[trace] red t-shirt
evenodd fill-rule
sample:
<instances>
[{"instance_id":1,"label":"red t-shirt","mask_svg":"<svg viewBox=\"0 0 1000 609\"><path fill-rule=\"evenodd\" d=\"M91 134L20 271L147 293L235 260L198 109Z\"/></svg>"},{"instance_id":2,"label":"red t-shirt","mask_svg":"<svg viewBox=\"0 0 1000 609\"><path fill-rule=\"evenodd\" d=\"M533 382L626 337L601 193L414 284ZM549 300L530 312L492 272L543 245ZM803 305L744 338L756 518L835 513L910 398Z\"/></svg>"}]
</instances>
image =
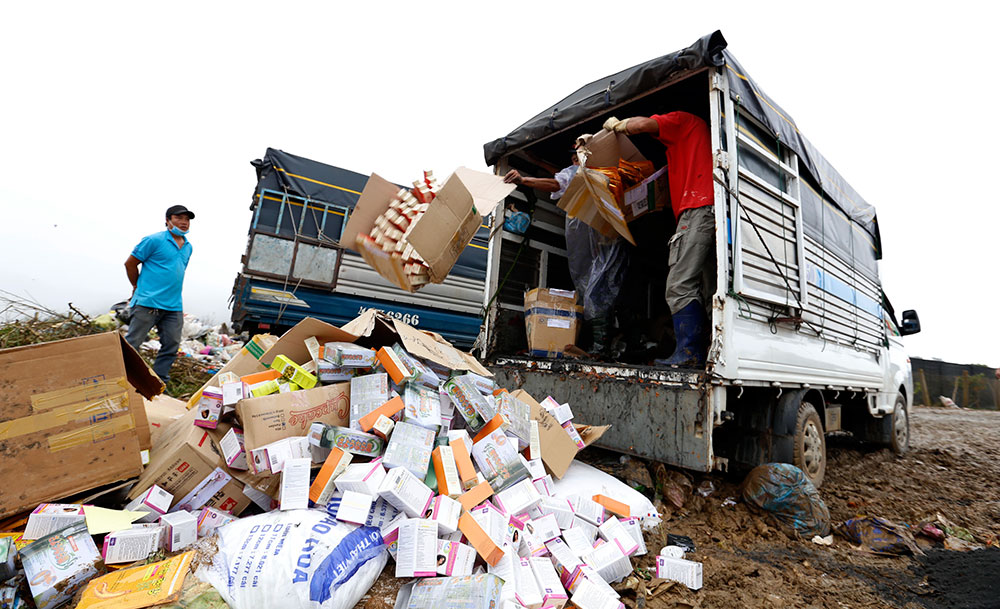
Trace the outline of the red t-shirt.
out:
<instances>
[{"instance_id":1,"label":"red t-shirt","mask_svg":"<svg viewBox=\"0 0 1000 609\"><path fill-rule=\"evenodd\" d=\"M662 115L651 116L659 124L659 134L655 137L666 146L666 152L670 193L672 205L676 218L685 210L714 204L714 196L710 131L706 123L695 115L680 110Z\"/></svg>"}]
</instances>

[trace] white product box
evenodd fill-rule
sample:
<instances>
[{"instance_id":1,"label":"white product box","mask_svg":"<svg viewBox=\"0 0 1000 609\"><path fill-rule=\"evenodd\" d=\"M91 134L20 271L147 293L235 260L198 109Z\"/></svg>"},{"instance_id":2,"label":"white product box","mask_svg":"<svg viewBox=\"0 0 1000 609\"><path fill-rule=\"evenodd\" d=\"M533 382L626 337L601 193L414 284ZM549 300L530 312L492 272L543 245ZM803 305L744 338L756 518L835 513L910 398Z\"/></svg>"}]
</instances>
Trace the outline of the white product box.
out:
<instances>
[{"instance_id":1,"label":"white product box","mask_svg":"<svg viewBox=\"0 0 1000 609\"><path fill-rule=\"evenodd\" d=\"M473 518L480 526L489 538L498 546L502 547L509 534L509 524L510 516L492 505L488 501L483 504L469 511L470 514Z\"/></svg>"},{"instance_id":2,"label":"white product box","mask_svg":"<svg viewBox=\"0 0 1000 609\"><path fill-rule=\"evenodd\" d=\"M169 512L184 511L194 512L201 509L218 492L231 482L232 478L226 471L219 467L206 477L193 489L176 503Z\"/></svg>"},{"instance_id":3,"label":"white product box","mask_svg":"<svg viewBox=\"0 0 1000 609\"><path fill-rule=\"evenodd\" d=\"M545 496L549 497L553 496L553 492L554 484L551 475L545 475L543 477L531 480L541 496Z\"/></svg>"},{"instance_id":4,"label":"white product box","mask_svg":"<svg viewBox=\"0 0 1000 609\"><path fill-rule=\"evenodd\" d=\"M586 497L578 496L573 496L573 505L576 516L585 520L595 526L598 526L604 522L605 518L605 511L602 505Z\"/></svg>"},{"instance_id":5,"label":"white product box","mask_svg":"<svg viewBox=\"0 0 1000 609\"><path fill-rule=\"evenodd\" d=\"M534 534L544 543L560 536L561 531L555 516L552 514L548 514L541 517L530 520L526 525L528 532Z\"/></svg>"},{"instance_id":6,"label":"white product box","mask_svg":"<svg viewBox=\"0 0 1000 609\"><path fill-rule=\"evenodd\" d=\"M530 525L530 520L525 526L522 536L523 543L520 549L520 553L522 557L537 557L547 555L548 551L543 540L534 532L534 527Z\"/></svg>"},{"instance_id":7,"label":"white product box","mask_svg":"<svg viewBox=\"0 0 1000 609\"><path fill-rule=\"evenodd\" d=\"M155 522L163 514L168 512L173 499L173 495L155 484L144 493L128 504L125 509L129 511L142 511L147 512L147 515L135 521L142 523Z\"/></svg>"},{"instance_id":8,"label":"white product box","mask_svg":"<svg viewBox=\"0 0 1000 609\"><path fill-rule=\"evenodd\" d=\"M374 497L378 495L379 488L386 475L386 471L380 460L366 463L352 463L335 481L336 488L342 492L350 490L370 495Z\"/></svg>"},{"instance_id":9,"label":"white product box","mask_svg":"<svg viewBox=\"0 0 1000 609\"><path fill-rule=\"evenodd\" d=\"M634 555L639 549L639 545L615 516L612 516L599 526L599 534L601 538L610 543L617 543L624 553L628 556Z\"/></svg>"},{"instance_id":10,"label":"white product box","mask_svg":"<svg viewBox=\"0 0 1000 609\"><path fill-rule=\"evenodd\" d=\"M543 606L562 609L568 601L568 597L551 562L548 558L529 558L530 567L542 596Z\"/></svg>"},{"instance_id":11,"label":"white product box","mask_svg":"<svg viewBox=\"0 0 1000 609\"><path fill-rule=\"evenodd\" d=\"M291 458L284 462L281 477L279 501L281 510L307 509L309 500L310 476L312 463L311 458Z\"/></svg>"},{"instance_id":12,"label":"white product box","mask_svg":"<svg viewBox=\"0 0 1000 609\"><path fill-rule=\"evenodd\" d=\"M580 527L574 527L563 531L562 534L563 539L569 548L576 554L581 557L593 550L593 539L586 530Z\"/></svg>"},{"instance_id":13,"label":"white product box","mask_svg":"<svg viewBox=\"0 0 1000 609\"><path fill-rule=\"evenodd\" d=\"M105 536L101 555L105 563L110 564L128 563L146 559L152 554L160 549L165 528L160 524L152 524L148 526L142 525L128 529L109 533Z\"/></svg>"},{"instance_id":14,"label":"white product box","mask_svg":"<svg viewBox=\"0 0 1000 609\"><path fill-rule=\"evenodd\" d=\"M697 562L679 558L675 558L659 555L656 558L656 577L678 582L693 590L701 589L703 584L703 579L702 564Z\"/></svg>"},{"instance_id":15,"label":"white product box","mask_svg":"<svg viewBox=\"0 0 1000 609\"><path fill-rule=\"evenodd\" d=\"M608 596L618 599L620 595L613 587L603 580L591 566L584 563L578 567L575 571L567 576L564 580L570 593L574 594L578 591L581 584L586 580L601 590Z\"/></svg>"},{"instance_id":16,"label":"white product box","mask_svg":"<svg viewBox=\"0 0 1000 609\"><path fill-rule=\"evenodd\" d=\"M396 424L383 456L383 460L386 468L404 467L420 480L425 480L434 446L435 431L404 421Z\"/></svg>"},{"instance_id":17,"label":"white product box","mask_svg":"<svg viewBox=\"0 0 1000 609\"><path fill-rule=\"evenodd\" d=\"M570 598L572 604L580 609L624 609L625 605L616 597L607 593L607 591L599 585L586 578L581 578L578 585Z\"/></svg>"},{"instance_id":18,"label":"white product box","mask_svg":"<svg viewBox=\"0 0 1000 609\"><path fill-rule=\"evenodd\" d=\"M439 532L446 534L453 533L458 530L458 521L462 512L462 505L457 501L446 496L440 495L436 495L432 500L430 505L428 518L438 523Z\"/></svg>"},{"instance_id":19,"label":"white product box","mask_svg":"<svg viewBox=\"0 0 1000 609\"><path fill-rule=\"evenodd\" d=\"M233 426L223 437L218 443L224 458L228 466L234 469L245 470L249 469L245 452L243 431Z\"/></svg>"},{"instance_id":20,"label":"white product box","mask_svg":"<svg viewBox=\"0 0 1000 609\"><path fill-rule=\"evenodd\" d=\"M204 507L198 515L197 524L197 532L199 537L204 537L209 535L218 528L237 519L237 518L228 513L222 511L211 507Z\"/></svg>"},{"instance_id":21,"label":"white product box","mask_svg":"<svg viewBox=\"0 0 1000 609\"><path fill-rule=\"evenodd\" d=\"M588 538L588 543L592 544L598 538L598 527L574 514L573 522L571 528L576 528L581 529L583 533L585 533Z\"/></svg>"},{"instance_id":22,"label":"white product box","mask_svg":"<svg viewBox=\"0 0 1000 609\"><path fill-rule=\"evenodd\" d=\"M232 382L221 384L222 394L222 403L224 407L234 407L238 402L244 398L244 384L239 380Z\"/></svg>"},{"instance_id":23,"label":"white product box","mask_svg":"<svg viewBox=\"0 0 1000 609\"><path fill-rule=\"evenodd\" d=\"M58 531L75 523L85 521L85 513L82 504L66 504L44 503L34 509L29 516L23 537L26 541L38 539Z\"/></svg>"},{"instance_id":24,"label":"white product box","mask_svg":"<svg viewBox=\"0 0 1000 609\"><path fill-rule=\"evenodd\" d=\"M531 460L541 460L540 438L539 429L537 420L532 419L529 423L529 455Z\"/></svg>"},{"instance_id":25,"label":"white product box","mask_svg":"<svg viewBox=\"0 0 1000 609\"><path fill-rule=\"evenodd\" d=\"M510 546L503 548L504 556L494 565L487 564L487 572L495 575L502 579L504 583L501 593L501 600L505 603L500 607L504 608L509 604L520 606L516 601L516 585L515 564L519 568L519 559L514 548Z\"/></svg>"},{"instance_id":26,"label":"white product box","mask_svg":"<svg viewBox=\"0 0 1000 609\"><path fill-rule=\"evenodd\" d=\"M400 516L401 512L396 508L380 497L374 500L364 524L370 526L379 528L380 530Z\"/></svg>"},{"instance_id":27,"label":"white product box","mask_svg":"<svg viewBox=\"0 0 1000 609\"><path fill-rule=\"evenodd\" d=\"M197 520L194 515L186 511L176 511L161 516L160 523L165 526L165 546L168 552L175 552L193 543L197 540Z\"/></svg>"},{"instance_id":28,"label":"white product box","mask_svg":"<svg viewBox=\"0 0 1000 609\"><path fill-rule=\"evenodd\" d=\"M437 390L408 383L403 392L404 406L404 420L436 432L441 424L440 397Z\"/></svg>"},{"instance_id":29,"label":"white product box","mask_svg":"<svg viewBox=\"0 0 1000 609\"><path fill-rule=\"evenodd\" d=\"M521 514L538 505L543 499L533 484L531 480L525 479L496 494L494 500L497 506L508 514L513 515Z\"/></svg>"},{"instance_id":30,"label":"white product box","mask_svg":"<svg viewBox=\"0 0 1000 609\"><path fill-rule=\"evenodd\" d=\"M530 609L540 609L543 604L543 600L542 593L534 576L529 558L520 558L515 565L516 599L522 605Z\"/></svg>"},{"instance_id":31,"label":"white product box","mask_svg":"<svg viewBox=\"0 0 1000 609\"><path fill-rule=\"evenodd\" d=\"M437 525L434 521L417 518L411 518L400 523L398 529L398 545L396 553L396 560L395 577L433 577L437 575Z\"/></svg>"},{"instance_id":32,"label":"white product box","mask_svg":"<svg viewBox=\"0 0 1000 609\"><path fill-rule=\"evenodd\" d=\"M555 517L560 529L565 530L572 527L575 513L572 504L569 500L552 497L541 497L541 501L536 508L543 514L551 514Z\"/></svg>"},{"instance_id":33,"label":"white product box","mask_svg":"<svg viewBox=\"0 0 1000 609\"><path fill-rule=\"evenodd\" d=\"M587 554L582 556L583 560L595 570L601 579L610 584L619 581L632 572L632 565L624 550L615 542L603 543Z\"/></svg>"},{"instance_id":34,"label":"white product box","mask_svg":"<svg viewBox=\"0 0 1000 609\"><path fill-rule=\"evenodd\" d=\"M351 378L350 407L350 429L361 430L360 419L389 400L390 398L388 380L388 375L384 372L380 373L362 375Z\"/></svg>"},{"instance_id":35,"label":"white product box","mask_svg":"<svg viewBox=\"0 0 1000 609\"><path fill-rule=\"evenodd\" d=\"M524 459L525 466L529 473L529 477L533 480L547 476L544 464L540 458L530 460Z\"/></svg>"},{"instance_id":36,"label":"white product box","mask_svg":"<svg viewBox=\"0 0 1000 609\"><path fill-rule=\"evenodd\" d=\"M641 524L643 520L639 517L630 517L619 521L636 543L638 547L637 551L633 553L633 556L641 556L647 554L647 548L643 536Z\"/></svg>"},{"instance_id":37,"label":"white product box","mask_svg":"<svg viewBox=\"0 0 1000 609\"><path fill-rule=\"evenodd\" d=\"M380 531L383 537L383 542L386 547L388 552L393 559L396 560L399 542L399 526L410 519L404 514L400 513L398 517L383 527Z\"/></svg>"},{"instance_id":38,"label":"white product box","mask_svg":"<svg viewBox=\"0 0 1000 609\"><path fill-rule=\"evenodd\" d=\"M438 575L455 576L471 575L477 554L474 548L459 542L439 540L436 559Z\"/></svg>"},{"instance_id":39,"label":"white product box","mask_svg":"<svg viewBox=\"0 0 1000 609\"><path fill-rule=\"evenodd\" d=\"M271 511L277 508L277 503L272 497L248 484L244 486L243 493L255 504L265 511Z\"/></svg>"},{"instance_id":40,"label":"white product box","mask_svg":"<svg viewBox=\"0 0 1000 609\"><path fill-rule=\"evenodd\" d=\"M564 577L579 567L583 562L578 553L574 552L562 538L556 538L549 541L546 545L554 565L560 577Z\"/></svg>"},{"instance_id":41,"label":"white product box","mask_svg":"<svg viewBox=\"0 0 1000 609\"><path fill-rule=\"evenodd\" d=\"M419 518L424 517L435 493L405 467L394 467L388 470L379 488L378 495L412 518Z\"/></svg>"},{"instance_id":42,"label":"white product box","mask_svg":"<svg viewBox=\"0 0 1000 609\"><path fill-rule=\"evenodd\" d=\"M349 523L363 525L368 520L374 499L371 495L366 494L353 491L345 491L342 496L336 514L337 519Z\"/></svg>"},{"instance_id":43,"label":"white product box","mask_svg":"<svg viewBox=\"0 0 1000 609\"><path fill-rule=\"evenodd\" d=\"M222 390L217 387L207 387L202 390L202 394L198 403L194 408L197 412L193 425L210 429L215 429L222 414L223 400Z\"/></svg>"}]
</instances>

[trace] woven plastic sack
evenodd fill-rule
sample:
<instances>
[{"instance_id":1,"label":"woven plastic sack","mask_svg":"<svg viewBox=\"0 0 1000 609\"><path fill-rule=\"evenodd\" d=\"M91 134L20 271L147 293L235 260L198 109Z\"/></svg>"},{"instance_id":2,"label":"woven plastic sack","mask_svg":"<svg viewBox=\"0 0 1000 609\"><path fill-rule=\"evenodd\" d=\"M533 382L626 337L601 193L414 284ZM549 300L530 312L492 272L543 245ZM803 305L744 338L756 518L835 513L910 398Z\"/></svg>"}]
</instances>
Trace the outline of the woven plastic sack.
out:
<instances>
[{"instance_id":1,"label":"woven plastic sack","mask_svg":"<svg viewBox=\"0 0 1000 609\"><path fill-rule=\"evenodd\" d=\"M751 507L771 514L779 523L800 536L810 540L815 535L826 536L830 531L830 516L829 511L813 484L800 469L791 464L781 463L771 463L756 467L748 475L743 484L742 497Z\"/></svg>"}]
</instances>

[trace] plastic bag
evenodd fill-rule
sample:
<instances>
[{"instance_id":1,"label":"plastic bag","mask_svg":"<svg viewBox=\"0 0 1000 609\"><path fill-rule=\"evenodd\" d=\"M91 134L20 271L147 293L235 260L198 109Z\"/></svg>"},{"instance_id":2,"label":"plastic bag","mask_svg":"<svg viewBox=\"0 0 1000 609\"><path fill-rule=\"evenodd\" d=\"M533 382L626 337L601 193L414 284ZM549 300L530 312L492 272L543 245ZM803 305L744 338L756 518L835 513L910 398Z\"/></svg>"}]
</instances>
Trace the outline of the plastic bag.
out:
<instances>
[{"instance_id":1,"label":"plastic bag","mask_svg":"<svg viewBox=\"0 0 1000 609\"><path fill-rule=\"evenodd\" d=\"M556 497L567 498L573 494L589 498L596 494L602 494L629 505L631 515L643 518L643 528L649 528L660 522L659 514L649 499L614 476L587 464L574 460L562 478L554 481L553 490Z\"/></svg>"},{"instance_id":2,"label":"plastic bag","mask_svg":"<svg viewBox=\"0 0 1000 609\"><path fill-rule=\"evenodd\" d=\"M385 566L388 555L378 528L360 527L339 522L324 511L309 509L271 512L234 521L218 529L218 550L209 565L200 566L194 575L200 580L212 584L233 609L256 609L262 607L279 607L283 609L348 609L354 606L369 589Z\"/></svg>"},{"instance_id":3,"label":"plastic bag","mask_svg":"<svg viewBox=\"0 0 1000 609\"><path fill-rule=\"evenodd\" d=\"M922 555L924 554L917 545L911 533L906 527L881 518L873 517L860 517L846 521L838 530L844 537L853 542L876 554L894 555L913 554Z\"/></svg>"},{"instance_id":4,"label":"plastic bag","mask_svg":"<svg viewBox=\"0 0 1000 609\"><path fill-rule=\"evenodd\" d=\"M568 261L571 278L578 291L582 296L585 319L590 320L603 318L610 312L616 301L620 292L628 266L628 255L625 242L617 237L613 238L606 237L577 218L567 218L565 228Z\"/></svg>"},{"instance_id":5,"label":"plastic bag","mask_svg":"<svg viewBox=\"0 0 1000 609\"><path fill-rule=\"evenodd\" d=\"M756 467L748 475L743 484L742 498L750 505L770 513L782 524L789 526L794 532L807 539L817 535L826 536L830 531L830 517L828 509L813 484L800 469L791 464L781 463L771 463Z\"/></svg>"}]
</instances>

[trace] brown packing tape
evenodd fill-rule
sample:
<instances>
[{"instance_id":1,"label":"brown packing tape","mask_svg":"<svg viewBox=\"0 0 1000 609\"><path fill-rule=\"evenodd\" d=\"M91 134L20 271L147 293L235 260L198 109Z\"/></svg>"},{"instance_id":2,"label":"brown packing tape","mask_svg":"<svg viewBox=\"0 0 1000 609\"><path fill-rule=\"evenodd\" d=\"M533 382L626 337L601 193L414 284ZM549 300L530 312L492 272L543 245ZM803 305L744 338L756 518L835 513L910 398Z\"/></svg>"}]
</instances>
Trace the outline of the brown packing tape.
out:
<instances>
[{"instance_id":1,"label":"brown packing tape","mask_svg":"<svg viewBox=\"0 0 1000 609\"><path fill-rule=\"evenodd\" d=\"M4 440L43 431L64 425L76 423L84 424L98 422L112 415L128 411L128 391L122 390L119 394L92 402L72 404L57 407L38 414L2 422L0 422L0 440ZM127 420L132 421L131 415Z\"/></svg>"},{"instance_id":2,"label":"brown packing tape","mask_svg":"<svg viewBox=\"0 0 1000 609\"><path fill-rule=\"evenodd\" d=\"M94 444L108 439L135 427L134 421L131 416L114 417L80 429L49 436L48 441L50 452L56 452L86 444Z\"/></svg>"}]
</instances>

